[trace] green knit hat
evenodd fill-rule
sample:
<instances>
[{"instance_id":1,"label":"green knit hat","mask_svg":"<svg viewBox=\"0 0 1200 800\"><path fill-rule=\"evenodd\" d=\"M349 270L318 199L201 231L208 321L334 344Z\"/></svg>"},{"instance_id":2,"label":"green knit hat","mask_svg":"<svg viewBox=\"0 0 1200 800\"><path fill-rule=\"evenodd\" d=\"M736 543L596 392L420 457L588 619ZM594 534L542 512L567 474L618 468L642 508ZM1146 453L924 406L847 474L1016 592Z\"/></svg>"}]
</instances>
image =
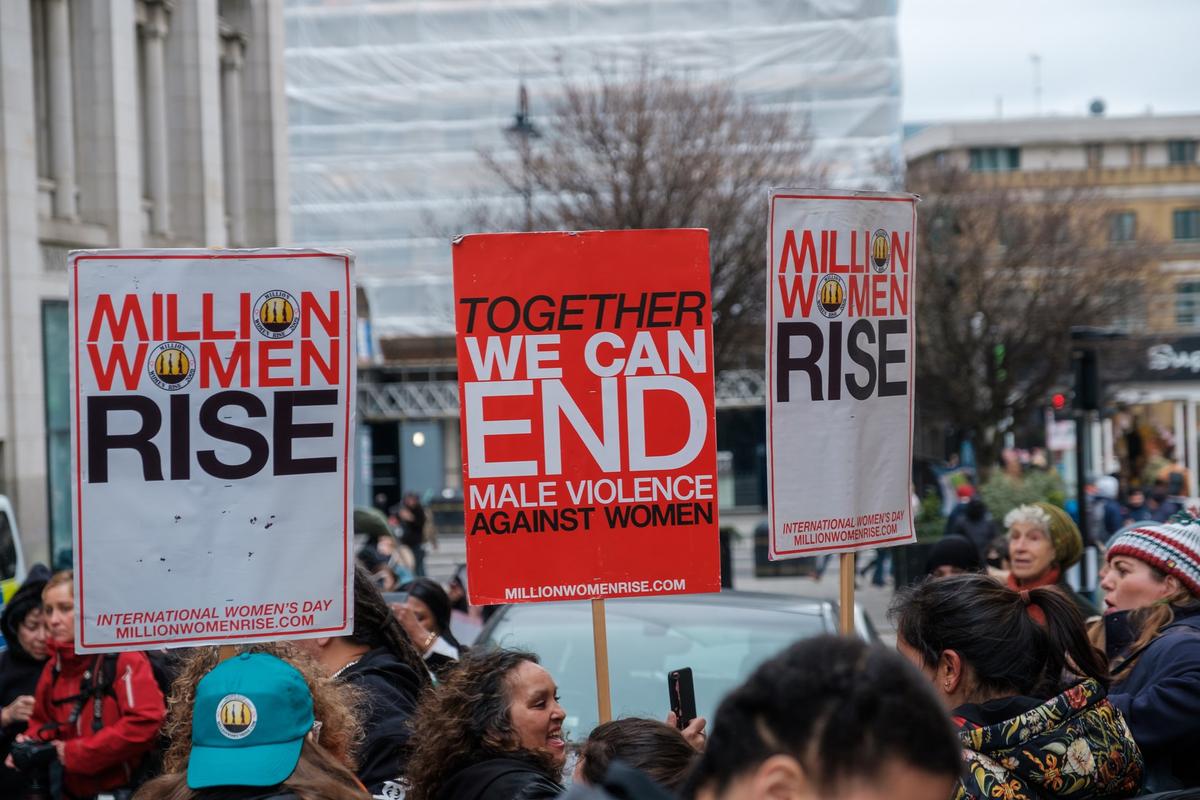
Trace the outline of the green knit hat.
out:
<instances>
[{"instance_id":1,"label":"green knit hat","mask_svg":"<svg viewBox=\"0 0 1200 800\"><path fill-rule=\"evenodd\" d=\"M1064 570L1074 565L1081 559L1084 547L1081 534L1076 524L1066 511L1059 507L1046 502L1037 502L1032 504L1046 513L1050 518L1049 533L1055 551L1057 564Z\"/></svg>"}]
</instances>

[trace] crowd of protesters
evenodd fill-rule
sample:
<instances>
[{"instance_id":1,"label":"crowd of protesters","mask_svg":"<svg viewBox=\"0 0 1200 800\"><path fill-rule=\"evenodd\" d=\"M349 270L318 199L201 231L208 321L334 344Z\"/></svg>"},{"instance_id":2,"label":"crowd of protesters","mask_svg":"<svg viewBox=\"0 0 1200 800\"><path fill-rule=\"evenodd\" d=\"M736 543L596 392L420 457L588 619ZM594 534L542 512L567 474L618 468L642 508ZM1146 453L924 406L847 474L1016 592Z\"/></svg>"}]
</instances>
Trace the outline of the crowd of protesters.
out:
<instances>
[{"instance_id":1,"label":"crowd of protesters","mask_svg":"<svg viewBox=\"0 0 1200 800\"><path fill-rule=\"evenodd\" d=\"M351 635L218 649L83 656L74 652L73 576L35 567L0 615L7 649L0 658L0 797L239 799L533 800L552 797L735 800L755 798L913 798L1120 798L1200 788L1200 520L1181 514L1171 521L1124 521L1107 543L1100 608L1065 584L1063 576L1084 552L1081 531L1062 508L1042 502L1018 506L1004 516L1002 537L985 536L972 492L960 492L960 516L928 555L928 579L898 590L891 609L897 648L832 635L802 640L761 665L719 704L714 720L620 719L601 724L572 746L554 676L534 652L463 647L452 632L452 615L464 614L467 577L460 570L447 588L425 576L400 583L386 557L391 529L382 515L356 525L365 540L354 587L354 628ZM381 568L396 580L380 582Z\"/></svg>"}]
</instances>

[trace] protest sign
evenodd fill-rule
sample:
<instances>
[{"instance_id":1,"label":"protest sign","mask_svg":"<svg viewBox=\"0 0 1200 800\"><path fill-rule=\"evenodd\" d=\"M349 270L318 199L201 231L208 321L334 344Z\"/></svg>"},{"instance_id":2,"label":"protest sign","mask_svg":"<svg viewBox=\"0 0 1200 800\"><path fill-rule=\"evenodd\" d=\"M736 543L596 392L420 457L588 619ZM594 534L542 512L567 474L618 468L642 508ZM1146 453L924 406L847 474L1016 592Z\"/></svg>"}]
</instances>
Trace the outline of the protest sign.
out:
<instances>
[{"instance_id":1,"label":"protest sign","mask_svg":"<svg viewBox=\"0 0 1200 800\"><path fill-rule=\"evenodd\" d=\"M73 512L75 541L76 649L98 652L343 635L352 630L352 489L348 462L354 434L355 316L352 256L346 252L271 249L239 251L181 250L75 251L70 256Z\"/></svg>"},{"instance_id":2,"label":"protest sign","mask_svg":"<svg viewBox=\"0 0 1200 800\"><path fill-rule=\"evenodd\" d=\"M771 560L905 544L914 540L910 495L913 389L916 196L861 192L773 190L770 197L767 296L768 471Z\"/></svg>"},{"instance_id":3,"label":"protest sign","mask_svg":"<svg viewBox=\"0 0 1200 800\"><path fill-rule=\"evenodd\" d=\"M461 236L453 247L467 551L472 603L483 604L719 591L719 577L710 287L707 233L703 229Z\"/></svg>"}]
</instances>

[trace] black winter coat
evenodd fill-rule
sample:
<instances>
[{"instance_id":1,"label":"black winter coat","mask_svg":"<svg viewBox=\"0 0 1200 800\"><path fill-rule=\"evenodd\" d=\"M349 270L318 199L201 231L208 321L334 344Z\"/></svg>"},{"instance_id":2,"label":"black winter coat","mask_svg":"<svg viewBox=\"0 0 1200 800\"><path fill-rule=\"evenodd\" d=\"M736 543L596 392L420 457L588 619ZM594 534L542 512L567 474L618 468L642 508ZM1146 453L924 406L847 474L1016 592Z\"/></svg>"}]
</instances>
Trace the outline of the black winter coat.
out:
<instances>
[{"instance_id":1,"label":"black winter coat","mask_svg":"<svg viewBox=\"0 0 1200 800\"><path fill-rule=\"evenodd\" d=\"M532 763L514 758L493 758L472 765L458 772L443 785L437 796L437 800L545 800L558 797L563 791L563 787L549 778Z\"/></svg>"},{"instance_id":2,"label":"black winter coat","mask_svg":"<svg viewBox=\"0 0 1200 800\"><path fill-rule=\"evenodd\" d=\"M405 772L408 753L409 721L415 710L422 683L414 671L384 648L375 648L341 673L340 679L360 690L367 705L362 711L364 738L357 754L359 765L357 776L372 794L379 794L387 782L398 782Z\"/></svg>"}]
</instances>

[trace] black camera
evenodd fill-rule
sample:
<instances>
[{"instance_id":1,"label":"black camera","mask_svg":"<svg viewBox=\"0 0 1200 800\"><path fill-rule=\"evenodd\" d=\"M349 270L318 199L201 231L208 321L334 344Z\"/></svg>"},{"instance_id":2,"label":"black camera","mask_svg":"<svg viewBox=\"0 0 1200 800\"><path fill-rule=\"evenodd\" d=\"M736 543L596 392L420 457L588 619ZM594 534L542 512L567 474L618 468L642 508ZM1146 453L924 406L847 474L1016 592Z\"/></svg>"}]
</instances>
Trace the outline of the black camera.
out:
<instances>
[{"instance_id":1,"label":"black camera","mask_svg":"<svg viewBox=\"0 0 1200 800\"><path fill-rule=\"evenodd\" d=\"M12 743L11 752L14 766L29 778L24 797L28 800L39 800L52 797L50 771L51 766L57 763L57 753L53 743L29 740Z\"/></svg>"},{"instance_id":2,"label":"black camera","mask_svg":"<svg viewBox=\"0 0 1200 800\"><path fill-rule=\"evenodd\" d=\"M34 772L42 769L54 762L57 756L54 743L29 740L18 742L14 742L10 749L14 764L19 771L26 772Z\"/></svg>"}]
</instances>

